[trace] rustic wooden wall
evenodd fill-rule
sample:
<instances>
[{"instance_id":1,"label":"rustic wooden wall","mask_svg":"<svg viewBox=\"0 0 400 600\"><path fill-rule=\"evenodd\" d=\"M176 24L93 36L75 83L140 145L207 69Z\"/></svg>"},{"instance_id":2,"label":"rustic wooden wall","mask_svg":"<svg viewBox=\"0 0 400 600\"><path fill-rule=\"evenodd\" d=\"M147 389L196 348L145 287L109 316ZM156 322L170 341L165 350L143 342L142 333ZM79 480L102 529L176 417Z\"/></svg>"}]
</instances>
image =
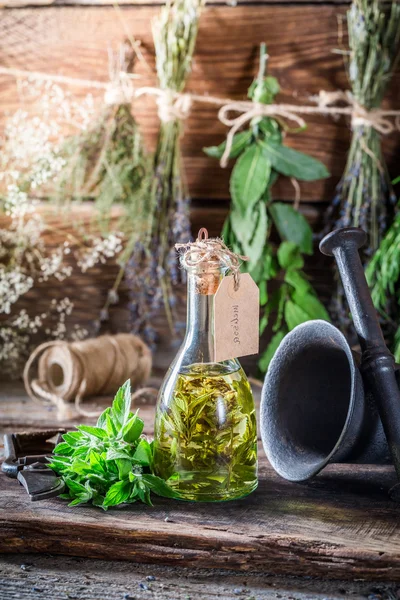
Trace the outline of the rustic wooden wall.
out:
<instances>
[{"instance_id":1,"label":"rustic wooden wall","mask_svg":"<svg viewBox=\"0 0 400 600\"><path fill-rule=\"evenodd\" d=\"M188 86L189 91L238 99L243 98L257 68L258 45L265 40L271 57L270 72L278 77L282 88L280 101L305 102L320 90L333 90L347 87L342 55L332 52L338 45L338 24L344 15L349 3L299 0L295 4L285 1L264 0L256 2L211 3L206 7L202 16L193 70ZM6 0L0 19L0 65L90 79L107 80L107 47L123 40L128 32L141 42L144 55L151 68L137 64L138 85L155 85L153 48L151 36L151 19L158 13L160 2L152 0L122 0L120 10L116 11L110 0ZM222 140L226 130L217 120L215 108L202 104L195 106L185 125L185 133L182 143L186 170L193 203L193 229L205 224L212 233L218 233L229 203L228 183L229 169L221 170L217 161L206 157L201 151L204 146L215 144ZM316 228L320 226L323 213L332 195L343 168L350 135L348 123L344 118L336 121L319 116L309 117L307 132L287 137L287 143L322 160L331 171L332 177L326 181L301 184L302 209ZM155 106L150 98L136 100L135 111L149 145L154 146L158 125ZM0 123L19 106L15 79L0 74ZM310 264L309 272L325 298L329 296L329 279L326 275L327 263L317 256ZM101 306L110 277L106 268L100 273L95 271L89 285L96 289L94 306ZM396 165L400 142L399 135L390 135L383 141L390 168ZM293 197L292 185L282 178L274 188L275 198L290 202ZM386 104L394 107L400 80L399 71L391 84ZM89 90L73 88L74 93L83 96ZM24 103L26 110L33 110L28 101Z\"/></svg>"}]
</instances>

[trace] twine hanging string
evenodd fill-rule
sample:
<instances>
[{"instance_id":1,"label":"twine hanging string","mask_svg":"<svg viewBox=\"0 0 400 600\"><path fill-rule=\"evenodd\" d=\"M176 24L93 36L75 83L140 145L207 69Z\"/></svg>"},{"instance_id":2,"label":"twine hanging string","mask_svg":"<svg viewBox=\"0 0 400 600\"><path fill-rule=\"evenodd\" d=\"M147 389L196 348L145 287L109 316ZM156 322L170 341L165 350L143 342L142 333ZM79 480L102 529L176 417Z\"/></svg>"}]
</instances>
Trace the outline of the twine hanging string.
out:
<instances>
[{"instance_id":1,"label":"twine hanging string","mask_svg":"<svg viewBox=\"0 0 400 600\"><path fill-rule=\"evenodd\" d=\"M173 120L184 120L189 116L193 103L205 103L220 107L218 114L219 121L229 128L225 150L220 162L223 168L227 165L235 133L244 125L256 117L270 117L280 119L287 123L295 123L303 129L307 125L303 116L317 114L334 117L343 116L350 116L352 128L360 125L373 128L384 136L396 131L400 131L400 110L367 109L358 103L350 92L337 90L332 92L320 91L317 97L312 98L317 105L296 105L280 103L266 105L249 101L238 101L229 99L189 93L180 93L149 86L144 86L134 90L126 88L118 98L118 102L123 97L132 99L147 95L155 97L158 108L158 114L161 121L166 122ZM54 81L62 83L85 86L109 90L111 84L99 81L79 79L63 76L3 67L0 66L0 74L7 74L13 76ZM127 81L138 76L120 71L119 76L120 81ZM110 91L110 103L117 97L116 91L114 99ZM347 106L337 106L338 103L345 103ZM236 112L237 116L231 117L232 113Z\"/></svg>"},{"instance_id":2,"label":"twine hanging string","mask_svg":"<svg viewBox=\"0 0 400 600\"><path fill-rule=\"evenodd\" d=\"M130 378L133 388L141 385L149 378L152 362L151 351L141 339L131 334L119 334L114 336L109 335L77 342L53 341L42 344L33 351L24 368L23 379L27 394L33 400L43 405L52 405L56 407L58 420L72 419L77 414L88 417L99 416L99 411L89 411L83 408L82 401L85 396L114 394L120 385ZM132 400L145 395L158 393L154 388L140 388L133 394ZM37 377L32 377L32 367L37 361Z\"/></svg>"},{"instance_id":3,"label":"twine hanging string","mask_svg":"<svg viewBox=\"0 0 400 600\"><path fill-rule=\"evenodd\" d=\"M175 247L182 256L182 264L188 268L195 268L200 266L204 266L205 271L216 264L220 267L224 267L232 273L234 280L234 288L237 292L240 282L240 271L241 261L248 261L248 257L239 255L231 251L220 238L209 238L207 228L200 228L196 241L192 242L175 244Z\"/></svg>"}]
</instances>

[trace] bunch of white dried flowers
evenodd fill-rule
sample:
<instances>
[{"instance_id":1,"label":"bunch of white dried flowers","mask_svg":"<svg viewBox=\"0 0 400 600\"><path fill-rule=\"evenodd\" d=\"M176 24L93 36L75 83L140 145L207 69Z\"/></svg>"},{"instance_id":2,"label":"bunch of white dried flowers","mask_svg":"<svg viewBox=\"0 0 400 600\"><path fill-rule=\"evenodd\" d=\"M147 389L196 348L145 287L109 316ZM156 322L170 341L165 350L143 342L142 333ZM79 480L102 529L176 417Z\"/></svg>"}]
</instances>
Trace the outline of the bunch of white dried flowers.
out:
<instances>
[{"instance_id":1,"label":"bunch of white dried flowers","mask_svg":"<svg viewBox=\"0 0 400 600\"><path fill-rule=\"evenodd\" d=\"M123 235L118 232L112 232L103 237L93 234L86 234L83 241L78 235L67 234L57 247L50 250L46 245L44 234L51 237L52 227L40 205L40 198L51 195L51 187L66 164L59 152L66 131L84 130L95 116L95 106L91 95L78 103L58 85L50 82L27 81L20 84L22 91L28 95L30 101L38 99L39 116L32 116L20 109L7 120L0 143L0 375L18 375L25 360L34 346L45 339L82 339L88 335L88 330L78 325L68 326L67 321L73 310L73 303L67 298L60 300L49 298L49 310L35 315L18 306L18 301L38 283L46 282L54 278L57 283L74 276L76 268L83 272L118 255L122 251ZM98 322L98 315L93 315L94 324ZM64 234L57 230L57 238Z\"/></svg>"}]
</instances>

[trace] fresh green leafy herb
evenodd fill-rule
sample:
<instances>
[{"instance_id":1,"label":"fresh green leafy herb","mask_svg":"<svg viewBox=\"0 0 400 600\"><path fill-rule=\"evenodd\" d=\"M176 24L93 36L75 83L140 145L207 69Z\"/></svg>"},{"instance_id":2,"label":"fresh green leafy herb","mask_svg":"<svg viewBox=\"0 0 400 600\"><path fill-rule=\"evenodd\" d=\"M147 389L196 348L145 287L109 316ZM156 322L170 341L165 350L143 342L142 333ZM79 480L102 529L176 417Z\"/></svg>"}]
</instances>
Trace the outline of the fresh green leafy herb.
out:
<instances>
[{"instance_id":1,"label":"fresh green leafy herb","mask_svg":"<svg viewBox=\"0 0 400 600\"><path fill-rule=\"evenodd\" d=\"M63 441L56 446L49 466L62 478L69 491L61 496L70 501L69 507L89 502L106 510L112 506L139 501L151 505L150 492L167 497L176 497L175 492L160 478L152 474L153 456L153 445L142 434L144 424L137 414L130 411L131 399L130 381L128 380L118 391L111 407L107 408L99 417L95 427L84 425L79 426L77 431L69 432L63 435Z\"/></svg>"},{"instance_id":2,"label":"fresh green leafy herb","mask_svg":"<svg viewBox=\"0 0 400 600\"><path fill-rule=\"evenodd\" d=\"M246 130L235 134L229 157L237 159L231 175L230 186L232 207L222 233L225 242L237 253L246 255L249 259L244 266L251 274L260 288L260 303L264 310L259 329L264 332L272 316L276 317L272 326L273 338L258 363L264 373L278 345L288 331L301 322L317 318L329 320L328 313L320 302L302 270L304 265L303 254L311 255L313 250L311 229L305 218L291 205L281 202L272 202L271 189L280 174L307 182L328 177L329 173L321 161L283 145L283 126L279 120L269 117L254 117ZM258 103L271 104L280 89L277 79L266 75L267 60L266 47L261 45L259 74L249 88L248 95L251 100ZM221 158L226 146L225 142L217 146L204 149L210 157ZM277 250L268 242L273 225L282 239Z\"/></svg>"}]
</instances>

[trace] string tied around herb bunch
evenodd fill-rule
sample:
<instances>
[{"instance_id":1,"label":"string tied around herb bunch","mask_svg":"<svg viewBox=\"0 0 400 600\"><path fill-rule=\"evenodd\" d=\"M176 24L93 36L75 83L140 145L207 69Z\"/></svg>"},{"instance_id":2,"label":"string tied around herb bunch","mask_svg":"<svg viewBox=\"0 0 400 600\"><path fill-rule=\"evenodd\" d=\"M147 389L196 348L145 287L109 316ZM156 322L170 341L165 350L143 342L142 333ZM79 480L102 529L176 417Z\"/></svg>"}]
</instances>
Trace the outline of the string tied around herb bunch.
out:
<instances>
[{"instance_id":1,"label":"string tied around herb bunch","mask_svg":"<svg viewBox=\"0 0 400 600\"><path fill-rule=\"evenodd\" d=\"M158 88L145 86L138 89L135 94L135 97L139 97L143 95L155 96L158 109L158 116L161 122L166 123L174 121L182 121L187 119L190 114L193 102L193 98L191 94L185 93L177 93L169 89L165 90Z\"/></svg>"},{"instance_id":2,"label":"string tied around herb bunch","mask_svg":"<svg viewBox=\"0 0 400 600\"><path fill-rule=\"evenodd\" d=\"M183 266L190 269L203 266L205 271L210 267L210 264L216 264L229 270L233 276L234 280L234 288L236 292L240 284L240 269L242 262L250 259L246 256L244 256L234 253L229 249L221 238L209 238L207 228L201 228L198 233L197 238L194 242L181 243L175 244L175 248L181 255L181 259ZM211 285L211 290L207 287L208 292L205 292L200 289L200 293L215 293L215 285Z\"/></svg>"},{"instance_id":3,"label":"string tied around herb bunch","mask_svg":"<svg viewBox=\"0 0 400 600\"><path fill-rule=\"evenodd\" d=\"M125 42L119 46L118 52L114 52L111 48L108 48L108 66L110 82L107 85L104 97L105 104L111 106L115 105L130 104L135 95L132 78L128 76L128 71L133 63L134 57L131 46Z\"/></svg>"}]
</instances>

